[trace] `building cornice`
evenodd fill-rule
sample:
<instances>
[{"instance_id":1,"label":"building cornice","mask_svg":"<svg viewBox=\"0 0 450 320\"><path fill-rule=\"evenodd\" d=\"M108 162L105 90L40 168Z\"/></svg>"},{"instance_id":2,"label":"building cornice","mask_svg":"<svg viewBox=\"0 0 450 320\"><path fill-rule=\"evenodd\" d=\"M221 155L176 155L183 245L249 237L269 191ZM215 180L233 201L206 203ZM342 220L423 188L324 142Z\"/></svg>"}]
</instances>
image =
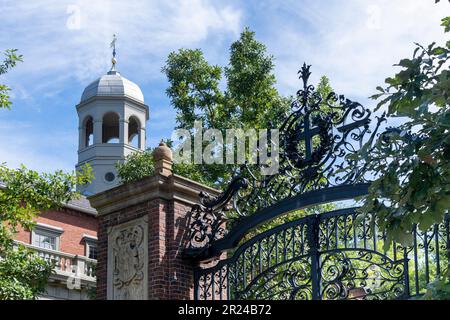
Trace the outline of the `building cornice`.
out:
<instances>
[{"instance_id":1,"label":"building cornice","mask_svg":"<svg viewBox=\"0 0 450 320\"><path fill-rule=\"evenodd\" d=\"M76 105L76 109L78 110L91 103L95 101L103 101L108 100L115 101L120 100L128 102L145 109L146 111L146 120L150 119L149 118L149 107L148 105L137 100L131 97L126 95L118 96L104 96L98 95L90 98L84 101L83 101Z\"/></svg>"},{"instance_id":2,"label":"building cornice","mask_svg":"<svg viewBox=\"0 0 450 320\"><path fill-rule=\"evenodd\" d=\"M219 195L219 191L178 175L171 175L167 176L160 174L155 175L144 178L138 181L122 185L88 197L91 205L97 209L98 215L106 215L110 213L118 211L125 208L156 199L173 200L184 202L186 204L191 205L198 203L200 191L207 192L213 195Z\"/></svg>"}]
</instances>

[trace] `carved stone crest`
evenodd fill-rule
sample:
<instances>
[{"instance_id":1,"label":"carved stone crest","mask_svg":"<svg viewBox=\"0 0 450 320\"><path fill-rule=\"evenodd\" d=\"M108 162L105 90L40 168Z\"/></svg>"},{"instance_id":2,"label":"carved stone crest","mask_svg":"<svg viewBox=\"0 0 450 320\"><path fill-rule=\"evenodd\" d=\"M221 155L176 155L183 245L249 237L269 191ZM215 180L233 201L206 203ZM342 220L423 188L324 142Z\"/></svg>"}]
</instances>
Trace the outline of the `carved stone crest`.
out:
<instances>
[{"instance_id":1,"label":"carved stone crest","mask_svg":"<svg viewBox=\"0 0 450 320\"><path fill-rule=\"evenodd\" d=\"M147 222L145 218L141 218L113 227L110 231L108 238L108 299L119 300L134 300L147 299L147 267L148 263L147 232Z\"/></svg>"}]
</instances>

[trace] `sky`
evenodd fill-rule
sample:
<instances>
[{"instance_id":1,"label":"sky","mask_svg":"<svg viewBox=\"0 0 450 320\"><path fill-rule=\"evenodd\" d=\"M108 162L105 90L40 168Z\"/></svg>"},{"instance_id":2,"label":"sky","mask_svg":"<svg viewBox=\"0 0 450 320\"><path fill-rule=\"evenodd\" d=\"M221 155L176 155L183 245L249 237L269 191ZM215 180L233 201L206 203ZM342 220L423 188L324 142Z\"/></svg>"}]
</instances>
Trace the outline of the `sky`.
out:
<instances>
[{"instance_id":1,"label":"sky","mask_svg":"<svg viewBox=\"0 0 450 320\"><path fill-rule=\"evenodd\" d=\"M0 0L0 51L10 48L18 48L25 60L6 75L0 76L0 82L12 88L12 110L0 110L0 162L16 168L21 162L31 169L50 172L56 170L73 171L77 159L78 137L78 120L75 107L79 102L83 90L88 84L107 72L110 68L112 35L117 34L117 68L123 76L139 85L150 108L150 118L147 124L147 147L155 147L161 139L170 137L175 124L175 112L165 93L168 83L161 70L169 53L182 48L200 48L210 63L226 67L230 44L238 38L245 26L256 32L256 38L267 45L268 52L274 56L278 91L284 95L293 95L301 85L296 73L304 61L312 65L312 81L316 83L322 74L328 76L335 91L372 108L376 104L367 98L375 92L375 86L383 84L385 78L394 74L396 69L393 65L403 58L412 56L415 42L426 44L433 42L444 43L446 39L439 20L450 13L450 4L445 0L435 6L434 0L289 0L278 1L250 0L213 1L191 0L187 1L87 0L32 0Z\"/></svg>"}]
</instances>

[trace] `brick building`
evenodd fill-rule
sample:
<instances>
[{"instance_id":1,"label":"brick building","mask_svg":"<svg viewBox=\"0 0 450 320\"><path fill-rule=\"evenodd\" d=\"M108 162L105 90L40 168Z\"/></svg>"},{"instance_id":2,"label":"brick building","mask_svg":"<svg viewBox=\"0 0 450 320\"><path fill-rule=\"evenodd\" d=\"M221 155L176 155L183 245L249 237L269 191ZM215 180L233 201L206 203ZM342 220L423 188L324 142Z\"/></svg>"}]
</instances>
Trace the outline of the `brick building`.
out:
<instances>
[{"instance_id":1,"label":"brick building","mask_svg":"<svg viewBox=\"0 0 450 320\"><path fill-rule=\"evenodd\" d=\"M42 258L56 262L55 274L51 275L45 292L40 299L88 299L95 288L96 284L95 270L97 255L97 211L91 207L84 196L80 199L71 201L58 210L51 210L43 212L40 216L35 219L36 225L31 232L20 228L16 236L16 241L37 252Z\"/></svg>"}]
</instances>

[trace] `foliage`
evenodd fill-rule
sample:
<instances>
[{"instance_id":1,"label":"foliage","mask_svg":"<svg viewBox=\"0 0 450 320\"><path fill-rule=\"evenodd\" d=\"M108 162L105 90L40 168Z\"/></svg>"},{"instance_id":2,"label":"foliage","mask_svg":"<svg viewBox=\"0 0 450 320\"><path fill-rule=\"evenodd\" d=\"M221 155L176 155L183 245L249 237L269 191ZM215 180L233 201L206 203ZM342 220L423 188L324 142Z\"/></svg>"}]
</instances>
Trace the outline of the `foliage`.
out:
<instances>
[{"instance_id":1,"label":"foliage","mask_svg":"<svg viewBox=\"0 0 450 320\"><path fill-rule=\"evenodd\" d=\"M53 269L53 263L42 259L21 245L14 243L13 238L19 227L30 230L34 225L34 219L43 211L57 207L79 195L73 190L77 184L84 184L90 182L92 175L91 168L87 165L75 174L68 174L61 171L40 174L23 166L17 169L10 169L4 164L0 164L0 287L0 299L34 299L38 294L43 292L48 279ZM5 50L6 59L0 66L0 74L4 74L22 60L22 56L17 54L17 50ZM11 102L8 94L9 88L0 84L0 108L10 108Z\"/></svg>"},{"instance_id":2,"label":"foliage","mask_svg":"<svg viewBox=\"0 0 450 320\"><path fill-rule=\"evenodd\" d=\"M123 183L127 183L138 180L146 176L150 176L154 174L153 149L148 147L144 152L140 152L132 153L126 157L126 162L122 163L117 162L116 167L118 175Z\"/></svg>"},{"instance_id":3,"label":"foliage","mask_svg":"<svg viewBox=\"0 0 450 320\"><path fill-rule=\"evenodd\" d=\"M428 229L431 225L441 222L450 205L450 111L450 71L448 67L450 52L450 40L443 46L437 46L434 42L426 48L418 44L411 59L402 59L397 66L403 69L393 77L386 79L387 88L377 87L378 93L371 97L375 99L381 99L376 108L386 107L388 119L395 119L401 117L407 121L394 128L389 128L374 141L373 145L367 144L358 155L366 164L365 170L373 173L376 178L370 187L369 194L364 201L363 212L377 212L377 221L382 230L386 232L387 238L386 245L390 244L392 240L407 245L412 241L412 230L415 223L423 231ZM442 24L448 29L450 21L447 17Z\"/></svg>"},{"instance_id":4,"label":"foliage","mask_svg":"<svg viewBox=\"0 0 450 320\"><path fill-rule=\"evenodd\" d=\"M204 129L214 128L220 130L225 137L225 130L229 128L252 129L263 129L273 127L278 127L285 112L289 109L290 99L282 97L275 88L275 77L273 73L274 64L272 56L266 53L266 46L255 39L255 34L246 28L241 34L239 39L231 45L229 64L226 68L208 64L200 50L181 49L177 52L170 53L165 65L162 70L166 75L170 84L167 93L173 106L177 112L177 127L189 130L193 134L194 121L202 121ZM186 164L178 167L181 172L188 177L195 179L201 177L206 184L217 187L223 187L236 171L239 165L221 164L212 164L192 165ZM223 76L226 83L226 90L220 90L220 83Z\"/></svg>"},{"instance_id":5,"label":"foliage","mask_svg":"<svg viewBox=\"0 0 450 320\"><path fill-rule=\"evenodd\" d=\"M142 152L133 153L127 156L124 163L116 162L116 168L122 183L128 183L139 180L143 178L154 174L154 169L153 148L148 148ZM180 163L182 164L173 164L172 170L175 174L190 178L195 181L206 185L213 186L203 173L201 171L192 169L192 165Z\"/></svg>"},{"instance_id":6,"label":"foliage","mask_svg":"<svg viewBox=\"0 0 450 320\"><path fill-rule=\"evenodd\" d=\"M10 69L14 67L17 63L22 61L22 55L17 55L17 49L7 49L4 53L5 57L4 61L0 65L0 75L7 73ZM0 109L5 108L9 109L11 105L10 97L8 93L11 89L7 86L3 84L0 84Z\"/></svg>"},{"instance_id":7,"label":"foliage","mask_svg":"<svg viewBox=\"0 0 450 320\"><path fill-rule=\"evenodd\" d=\"M281 96L275 88L276 80L273 73L274 65L274 58L267 54L266 46L255 39L255 33L246 28L241 34L239 39L231 45L230 52L229 65L224 68L208 64L201 50L182 49L169 54L166 64L162 69L169 81L167 92L173 106L177 112L177 128L189 129L192 135L195 121L202 121L204 129L212 128L220 130L225 138L225 130L229 128L254 129L276 128L280 126L290 108L291 98ZM212 187L221 188L225 187L240 165L218 164L174 164L173 169L175 173L189 178ZM124 182L134 181L154 173L151 149L146 152L127 157L125 164L117 164L120 179ZM316 90L326 97L332 90L328 78L324 76L320 80ZM224 76L226 83L226 89L222 91L219 86Z\"/></svg>"},{"instance_id":8,"label":"foliage","mask_svg":"<svg viewBox=\"0 0 450 320\"><path fill-rule=\"evenodd\" d=\"M34 224L32 220L42 211L58 206L72 199L78 195L74 191L76 184L84 184L90 181L91 177L91 168L87 166L83 167L81 171L74 175L57 171L54 173L47 173L39 174L38 172L28 169L23 165L18 169L10 169L4 165L0 165L0 180L5 186L0 191L0 220L7 223L0 226L1 236L8 235L8 230L16 232L19 225L27 229L32 228ZM3 236L0 241L5 239Z\"/></svg>"},{"instance_id":9,"label":"foliage","mask_svg":"<svg viewBox=\"0 0 450 320\"><path fill-rule=\"evenodd\" d=\"M450 300L450 273L447 268L447 272L446 272L440 277L427 285L427 291L422 297L422 299L427 300Z\"/></svg>"},{"instance_id":10,"label":"foliage","mask_svg":"<svg viewBox=\"0 0 450 320\"><path fill-rule=\"evenodd\" d=\"M33 299L39 294L44 292L48 277L52 274L53 264L44 260L31 251L20 245L17 250L8 249L2 253L0 261L0 299L3 300L29 299Z\"/></svg>"}]
</instances>

